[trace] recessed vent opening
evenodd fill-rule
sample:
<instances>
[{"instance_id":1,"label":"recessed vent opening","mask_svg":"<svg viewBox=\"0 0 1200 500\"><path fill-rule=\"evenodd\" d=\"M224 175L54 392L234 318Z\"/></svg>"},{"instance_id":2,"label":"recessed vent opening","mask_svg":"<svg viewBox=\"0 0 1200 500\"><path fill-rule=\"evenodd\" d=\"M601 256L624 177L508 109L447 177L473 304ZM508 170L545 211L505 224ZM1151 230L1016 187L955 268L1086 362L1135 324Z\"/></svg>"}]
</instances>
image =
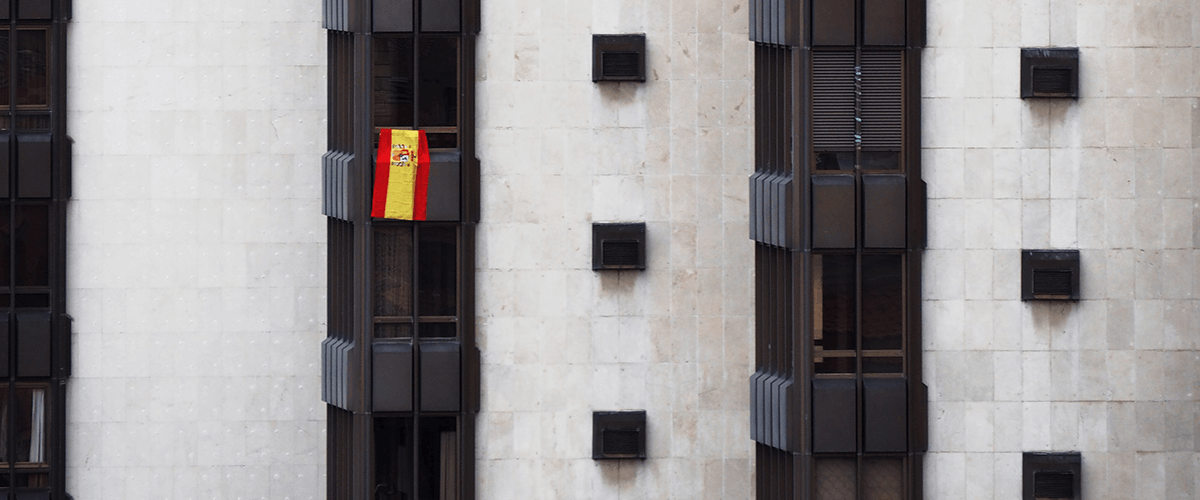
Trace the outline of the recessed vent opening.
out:
<instances>
[{"instance_id":1,"label":"recessed vent opening","mask_svg":"<svg viewBox=\"0 0 1200 500\"><path fill-rule=\"evenodd\" d=\"M1034 474L1034 495L1035 499L1048 499L1075 498L1074 491L1075 477L1073 473L1069 471L1036 471Z\"/></svg>"},{"instance_id":2,"label":"recessed vent opening","mask_svg":"<svg viewBox=\"0 0 1200 500\"><path fill-rule=\"evenodd\" d=\"M604 455L611 457L623 456L632 458L637 456L639 451L639 442L640 430L629 430L607 429L602 432L602 451Z\"/></svg>"},{"instance_id":3,"label":"recessed vent opening","mask_svg":"<svg viewBox=\"0 0 1200 500\"><path fill-rule=\"evenodd\" d=\"M635 240L606 240L602 242L602 263L605 267L618 266L636 266L639 261L639 243Z\"/></svg>"},{"instance_id":4,"label":"recessed vent opening","mask_svg":"<svg viewBox=\"0 0 1200 500\"><path fill-rule=\"evenodd\" d=\"M635 52L607 52L602 55L602 73L604 78L636 78L639 74L639 67L640 55Z\"/></svg>"},{"instance_id":5,"label":"recessed vent opening","mask_svg":"<svg viewBox=\"0 0 1200 500\"><path fill-rule=\"evenodd\" d=\"M1060 299L1069 299L1072 294L1072 271L1068 269L1035 269L1033 272L1033 293L1035 298Z\"/></svg>"},{"instance_id":6,"label":"recessed vent opening","mask_svg":"<svg viewBox=\"0 0 1200 500\"><path fill-rule=\"evenodd\" d=\"M1062 94L1064 95L1072 93L1072 88L1071 83L1073 71L1069 68L1061 67L1041 67L1035 66L1033 69L1032 81L1033 91L1036 94Z\"/></svg>"}]
</instances>

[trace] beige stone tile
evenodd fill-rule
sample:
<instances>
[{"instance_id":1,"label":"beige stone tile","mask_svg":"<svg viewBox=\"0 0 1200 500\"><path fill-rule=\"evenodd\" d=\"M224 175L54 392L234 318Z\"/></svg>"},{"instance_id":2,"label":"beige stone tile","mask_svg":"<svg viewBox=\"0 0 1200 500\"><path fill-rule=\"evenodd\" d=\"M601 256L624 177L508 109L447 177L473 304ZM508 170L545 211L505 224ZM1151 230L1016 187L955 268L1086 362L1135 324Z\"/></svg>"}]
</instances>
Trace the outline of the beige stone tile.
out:
<instances>
[{"instance_id":1,"label":"beige stone tile","mask_svg":"<svg viewBox=\"0 0 1200 500\"><path fill-rule=\"evenodd\" d=\"M963 449L968 452L974 452L978 456L984 456L994 450L995 408L992 402L969 402L964 404L964 442Z\"/></svg>"},{"instance_id":2,"label":"beige stone tile","mask_svg":"<svg viewBox=\"0 0 1200 500\"><path fill-rule=\"evenodd\" d=\"M1107 449L1108 443L1107 421L1108 423L1107 404L1103 402L1088 402L1079 404L1079 450L1090 455L1100 455ZM1088 481L1086 473L1083 480Z\"/></svg>"},{"instance_id":3,"label":"beige stone tile","mask_svg":"<svg viewBox=\"0 0 1200 500\"><path fill-rule=\"evenodd\" d=\"M1022 356L1022 393L1024 402L1050 401L1054 383L1051 377L1050 353L1043 351L1025 351Z\"/></svg>"},{"instance_id":4,"label":"beige stone tile","mask_svg":"<svg viewBox=\"0 0 1200 500\"><path fill-rule=\"evenodd\" d=\"M996 452L1020 452L1025 450L1022 441L1024 422L1023 403L1017 402L998 402L995 406L995 426L994 439Z\"/></svg>"},{"instance_id":5,"label":"beige stone tile","mask_svg":"<svg viewBox=\"0 0 1200 500\"><path fill-rule=\"evenodd\" d=\"M1156 299L1162 297L1162 255L1160 250L1137 250L1135 256L1135 298L1140 299Z\"/></svg>"},{"instance_id":6,"label":"beige stone tile","mask_svg":"<svg viewBox=\"0 0 1200 500\"><path fill-rule=\"evenodd\" d=\"M1128 350L1126 351L1109 351L1107 357L1108 380L1110 385L1109 390L1112 394L1105 398L1110 401L1129 401L1134 399L1136 388L1135 372L1137 359L1134 351Z\"/></svg>"},{"instance_id":7,"label":"beige stone tile","mask_svg":"<svg viewBox=\"0 0 1200 500\"><path fill-rule=\"evenodd\" d=\"M1016 351L1021 348L1022 336L1022 319L1024 308L1023 304L1014 297L1010 300L993 300L994 311L992 316L994 321L993 336L993 348L998 351Z\"/></svg>"},{"instance_id":8,"label":"beige stone tile","mask_svg":"<svg viewBox=\"0 0 1200 500\"><path fill-rule=\"evenodd\" d=\"M1164 315L1163 302L1159 300L1151 299L1147 300L1134 300L1134 344L1137 349L1161 349L1164 340L1163 331L1163 319Z\"/></svg>"},{"instance_id":9,"label":"beige stone tile","mask_svg":"<svg viewBox=\"0 0 1200 500\"><path fill-rule=\"evenodd\" d=\"M1035 199L1022 202L1022 246L1026 248L1047 248L1050 243L1050 216L1050 201L1046 199Z\"/></svg>"},{"instance_id":10,"label":"beige stone tile","mask_svg":"<svg viewBox=\"0 0 1200 500\"><path fill-rule=\"evenodd\" d=\"M1105 300L1085 300L1078 303L1079 345L1080 349L1107 349L1107 305Z\"/></svg>"},{"instance_id":11,"label":"beige stone tile","mask_svg":"<svg viewBox=\"0 0 1200 500\"><path fill-rule=\"evenodd\" d=\"M1052 449L1053 444L1053 404L1048 402L1027 402L1022 404L1022 444L1025 450L1036 449L1045 450Z\"/></svg>"},{"instance_id":12,"label":"beige stone tile","mask_svg":"<svg viewBox=\"0 0 1200 500\"><path fill-rule=\"evenodd\" d=\"M972 301L991 300L993 292L993 263L994 259L993 252L989 250L969 250L964 252L965 278L965 298ZM988 344L991 340L990 330L992 305L990 303L986 305L987 314L979 318L986 318L988 326Z\"/></svg>"}]
</instances>

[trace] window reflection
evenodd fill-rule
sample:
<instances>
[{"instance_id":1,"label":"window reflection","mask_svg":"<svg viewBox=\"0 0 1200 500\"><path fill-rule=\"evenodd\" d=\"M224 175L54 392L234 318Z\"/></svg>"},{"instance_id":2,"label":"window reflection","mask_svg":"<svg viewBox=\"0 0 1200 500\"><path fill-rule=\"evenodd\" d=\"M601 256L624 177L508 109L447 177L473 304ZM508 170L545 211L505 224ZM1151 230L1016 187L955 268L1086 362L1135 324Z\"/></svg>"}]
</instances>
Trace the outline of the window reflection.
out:
<instances>
[{"instance_id":1,"label":"window reflection","mask_svg":"<svg viewBox=\"0 0 1200 500\"><path fill-rule=\"evenodd\" d=\"M49 76L48 53L48 38L46 29L18 29L16 33L16 57L17 61L16 88L16 105L21 106L34 106L43 107L49 105Z\"/></svg>"}]
</instances>

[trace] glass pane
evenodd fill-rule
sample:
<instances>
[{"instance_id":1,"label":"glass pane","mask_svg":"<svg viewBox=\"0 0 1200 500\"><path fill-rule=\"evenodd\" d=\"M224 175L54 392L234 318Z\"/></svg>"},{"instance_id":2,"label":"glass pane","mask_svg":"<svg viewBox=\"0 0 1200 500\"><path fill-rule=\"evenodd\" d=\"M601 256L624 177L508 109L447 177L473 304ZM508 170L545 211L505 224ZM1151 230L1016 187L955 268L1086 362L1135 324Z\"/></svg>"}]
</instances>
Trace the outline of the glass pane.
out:
<instances>
[{"instance_id":1,"label":"glass pane","mask_svg":"<svg viewBox=\"0 0 1200 500\"><path fill-rule=\"evenodd\" d=\"M9 415L13 420L15 429L15 442L10 446L16 462L41 463L46 462L45 451L46 425L46 390L39 388L17 388L16 393L16 411Z\"/></svg>"},{"instance_id":2,"label":"glass pane","mask_svg":"<svg viewBox=\"0 0 1200 500\"><path fill-rule=\"evenodd\" d=\"M418 97L420 114L418 121L419 127L444 126L457 126L458 100L458 37L427 37L420 40L419 79Z\"/></svg>"},{"instance_id":3,"label":"glass pane","mask_svg":"<svg viewBox=\"0 0 1200 500\"><path fill-rule=\"evenodd\" d=\"M816 170L854 170L855 166L855 152L822 152L817 154Z\"/></svg>"},{"instance_id":4,"label":"glass pane","mask_svg":"<svg viewBox=\"0 0 1200 500\"><path fill-rule=\"evenodd\" d=\"M413 241L411 225L375 225L374 231L374 316L412 316Z\"/></svg>"},{"instance_id":5,"label":"glass pane","mask_svg":"<svg viewBox=\"0 0 1200 500\"><path fill-rule=\"evenodd\" d=\"M855 328L855 257L851 255L813 255L813 291L814 337L815 345L821 347L826 351L856 349Z\"/></svg>"},{"instance_id":6,"label":"glass pane","mask_svg":"<svg viewBox=\"0 0 1200 500\"><path fill-rule=\"evenodd\" d=\"M11 254L10 207L6 204L0 207L0 287L6 287L12 285L11 274Z\"/></svg>"},{"instance_id":7,"label":"glass pane","mask_svg":"<svg viewBox=\"0 0 1200 500\"><path fill-rule=\"evenodd\" d=\"M41 114L35 114L33 115L18 115L16 118L16 123L15 128L19 130L48 130L50 127L50 119L49 115Z\"/></svg>"},{"instance_id":8,"label":"glass pane","mask_svg":"<svg viewBox=\"0 0 1200 500\"><path fill-rule=\"evenodd\" d=\"M856 500L856 460L852 458L825 458L816 460L814 475L815 489L815 500Z\"/></svg>"},{"instance_id":9,"label":"glass pane","mask_svg":"<svg viewBox=\"0 0 1200 500\"><path fill-rule=\"evenodd\" d=\"M49 294L45 293L36 293L32 294L18 294L16 298L16 307L27 308L45 308L50 306L50 301Z\"/></svg>"},{"instance_id":10,"label":"glass pane","mask_svg":"<svg viewBox=\"0 0 1200 500\"><path fill-rule=\"evenodd\" d=\"M419 333L421 338L452 338L456 336L457 330L455 323L420 323Z\"/></svg>"},{"instance_id":11,"label":"glass pane","mask_svg":"<svg viewBox=\"0 0 1200 500\"><path fill-rule=\"evenodd\" d=\"M903 358L897 357L863 357L863 373L903 373Z\"/></svg>"},{"instance_id":12,"label":"glass pane","mask_svg":"<svg viewBox=\"0 0 1200 500\"><path fill-rule=\"evenodd\" d=\"M413 325L410 323L377 323L375 326L375 339L394 338L411 338L413 335Z\"/></svg>"},{"instance_id":13,"label":"glass pane","mask_svg":"<svg viewBox=\"0 0 1200 500\"><path fill-rule=\"evenodd\" d=\"M15 486L19 488L49 488L49 473L36 473L22 474L18 473L16 476L16 482ZM21 493L18 493L18 499L21 499Z\"/></svg>"},{"instance_id":14,"label":"glass pane","mask_svg":"<svg viewBox=\"0 0 1200 500\"><path fill-rule=\"evenodd\" d=\"M409 500L413 498L413 452L411 447L412 435L412 420L405 418L375 418L375 463L374 500Z\"/></svg>"},{"instance_id":15,"label":"glass pane","mask_svg":"<svg viewBox=\"0 0 1200 500\"><path fill-rule=\"evenodd\" d=\"M10 106L10 67L9 63L10 41L10 32L7 28L0 31L0 106Z\"/></svg>"},{"instance_id":16,"label":"glass pane","mask_svg":"<svg viewBox=\"0 0 1200 500\"><path fill-rule=\"evenodd\" d=\"M49 106L49 90L47 30L43 29L22 29L16 31L16 54L17 62L16 96L17 106Z\"/></svg>"},{"instance_id":17,"label":"glass pane","mask_svg":"<svg viewBox=\"0 0 1200 500\"><path fill-rule=\"evenodd\" d=\"M48 207L44 205L17 205L15 211L15 232L14 251L17 286L48 286L49 254L48 215Z\"/></svg>"},{"instance_id":18,"label":"glass pane","mask_svg":"<svg viewBox=\"0 0 1200 500\"><path fill-rule=\"evenodd\" d=\"M430 149L452 149L457 148L457 133L428 133L427 136L428 145Z\"/></svg>"},{"instance_id":19,"label":"glass pane","mask_svg":"<svg viewBox=\"0 0 1200 500\"><path fill-rule=\"evenodd\" d=\"M902 257L898 255L862 255L862 335L863 349L902 349L903 335L903 302Z\"/></svg>"},{"instance_id":20,"label":"glass pane","mask_svg":"<svg viewBox=\"0 0 1200 500\"><path fill-rule=\"evenodd\" d=\"M904 496L903 465L903 458L870 458L864 460L863 480L864 500L903 500Z\"/></svg>"},{"instance_id":21,"label":"glass pane","mask_svg":"<svg viewBox=\"0 0 1200 500\"><path fill-rule=\"evenodd\" d=\"M374 37L373 42L373 114L375 127L413 127L414 82L413 73L413 41L411 37Z\"/></svg>"},{"instance_id":22,"label":"glass pane","mask_svg":"<svg viewBox=\"0 0 1200 500\"><path fill-rule=\"evenodd\" d=\"M861 168L865 170L898 170L900 166L900 157L898 152L890 151L863 151L861 154Z\"/></svg>"},{"instance_id":23,"label":"glass pane","mask_svg":"<svg viewBox=\"0 0 1200 500\"><path fill-rule=\"evenodd\" d=\"M457 485L458 458L455 419L451 417L441 417L439 418L422 418L420 422L419 443L419 468L418 475L420 479L418 499L423 500L459 499Z\"/></svg>"},{"instance_id":24,"label":"glass pane","mask_svg":"<svg viewBox=\"0 0 1200 500\"><path fill-rule=\"evenodd\" d=\"M455 227L423 227L420 232L419 253L418 288L419 296L418 313L422 316L456 316L457 250L457 232Z\"/></svg>"},{"instance_id":25,"label":"glass pane","mask_svg":"<svg viewBox=\"0 0 1200 500\"><path fill-rule=\"evenodd\" d=\"M814 369L815 373L822 374L856 373L856 357L836 357L825 356L818 357L814 363Z\"/></svg>"}]
</instances>

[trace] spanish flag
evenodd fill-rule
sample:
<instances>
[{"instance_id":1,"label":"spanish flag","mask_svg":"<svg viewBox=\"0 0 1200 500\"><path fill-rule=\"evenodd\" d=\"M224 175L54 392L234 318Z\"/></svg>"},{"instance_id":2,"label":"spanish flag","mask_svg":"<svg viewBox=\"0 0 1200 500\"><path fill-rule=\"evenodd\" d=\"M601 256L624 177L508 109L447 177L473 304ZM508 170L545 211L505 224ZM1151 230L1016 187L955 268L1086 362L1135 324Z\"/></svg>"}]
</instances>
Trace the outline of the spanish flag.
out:
<instances>
[{"instance_id":1,"label":"spanish flag","mask_svg":"<svg viewBox=\"0 0 1200 500\"><path fill-rule=\"evenodd\" d=\"M430 160L425 132L416 130L382 129L380 135L371 217L408 220L426 220L426 211Z\"/></svg>"}]
</instances>

